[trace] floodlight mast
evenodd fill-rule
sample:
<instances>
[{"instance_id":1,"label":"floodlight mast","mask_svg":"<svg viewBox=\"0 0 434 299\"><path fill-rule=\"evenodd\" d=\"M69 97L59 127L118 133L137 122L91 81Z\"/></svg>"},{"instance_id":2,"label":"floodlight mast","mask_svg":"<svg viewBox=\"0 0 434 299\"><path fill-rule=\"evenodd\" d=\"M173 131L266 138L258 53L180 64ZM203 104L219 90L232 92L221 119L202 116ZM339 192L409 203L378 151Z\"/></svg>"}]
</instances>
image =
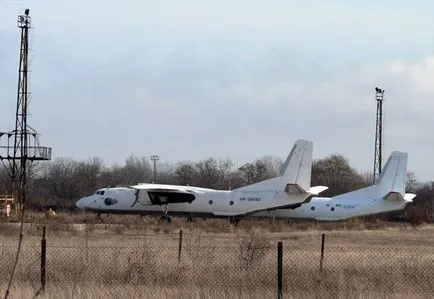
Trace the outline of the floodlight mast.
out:
<instances>
[{"instance_id":1,"label":"floodlight mast","mask_svg":"<svg viewBox=\"0 0 434 299\"><path fill-rule=\"evenodd\" d=\"M384 136L383 129L383 108L384 92L386 91L381 89L377 87L375 89L376 93L375 97L377 102L376 121L375 145L374 160L374 166L373 181L374 185L380 174L382 169L383 149Z\"/></svg>"}]
</instances>

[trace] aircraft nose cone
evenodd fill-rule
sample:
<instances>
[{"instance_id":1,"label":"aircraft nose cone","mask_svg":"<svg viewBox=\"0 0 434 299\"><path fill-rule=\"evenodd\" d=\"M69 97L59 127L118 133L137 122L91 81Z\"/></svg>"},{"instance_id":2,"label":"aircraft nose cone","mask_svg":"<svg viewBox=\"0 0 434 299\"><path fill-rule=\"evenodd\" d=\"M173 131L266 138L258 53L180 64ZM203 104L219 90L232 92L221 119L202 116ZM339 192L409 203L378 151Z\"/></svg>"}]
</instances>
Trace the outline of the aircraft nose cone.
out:
<instances>
[{"instance_id":1,"label":"aircraft nose cone","mask_svg":"<svg viewBox=\"0 0 434 299\"><path fill-rule=\"evenodd\" d=\"M76 203L76 207L80 210L84 210L84 198L79 199Z\"/></svg>"}]
</instances>

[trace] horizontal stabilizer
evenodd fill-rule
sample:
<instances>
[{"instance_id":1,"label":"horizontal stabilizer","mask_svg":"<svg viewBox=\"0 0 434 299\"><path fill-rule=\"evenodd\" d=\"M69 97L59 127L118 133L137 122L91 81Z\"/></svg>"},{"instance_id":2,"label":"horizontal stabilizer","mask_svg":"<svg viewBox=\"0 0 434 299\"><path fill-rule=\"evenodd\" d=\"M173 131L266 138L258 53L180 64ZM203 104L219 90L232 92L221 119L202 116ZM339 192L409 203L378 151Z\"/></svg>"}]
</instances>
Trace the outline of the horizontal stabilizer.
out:
<instances>
[{"instance_id":1,"label":"horizontal stabilizer","mask_svg":"<svg viewBox=\"0 0 434 299\"><path fill-rule=\"evenodd\" d=\"M388 193L382 198L385 200L392 201L396 201L403 200L402 194L399 192L393 192L393 191Z\"/></svg>"},{"instance_id":2,"label":"horizontal stabilizer","mask_svg":"<svg viewBox=\"0 0 434 299\"><path fill-rule=\"evenodd\" d=\"M287 184L285 188L285 192L286 192L291 195L294 195L306 193L306 192L300 185L296 184Z\"/></svg>"},{"instance_id":3,"label":"horizontal stabilizer","mask_svg":"<svg viewBox=\"0 0 434 299\"><path fill-rule=\"evenodd\" d=\"M315 187L311 187L308 191L308 193L310 193L314 195L317 195L321 193L322 192L323 192L329 188L330 187L324 186L313 186Z\"/></svg>"},{"instance_id":4,"label":"horizontal stabilizer","mask_svg":"<svg viewBox=\"0 0 434 299\"><path fill-rule=\"evenodd\" d=\"M413 202L413 200L416 196L416 194L408 193L406 193L404 197L404 200L409 202Z\"/></svg>"},{"instance_id":5,"label":"horizontal stabilizer","mask_svg":"<svg viewBox=\"0 0 434 299\"><path fill-rule=\"evenodd\" d=\"M317 195L322 192L328 189L328 187L324 186L317 186L311 187L307 190L304 190L300 185L296 184L287 184L285 190L287 193L291 195L304 194L308 193L313 195Z\"/></svg>"},{"instance_id":6,"label":"horizontal stabilizer","mask_svg":"<svg viewBox=\"0 0 434 299\"><path fill-rule=\"evenodd\" d=\"M413 198L417 197L416 196L415 194L409 193L405 193L404 198L400 192L392 192L394 191L390 192L383 197L384 200L396 201L400 201L413 202Z\"/></svg>"}]
</instances>

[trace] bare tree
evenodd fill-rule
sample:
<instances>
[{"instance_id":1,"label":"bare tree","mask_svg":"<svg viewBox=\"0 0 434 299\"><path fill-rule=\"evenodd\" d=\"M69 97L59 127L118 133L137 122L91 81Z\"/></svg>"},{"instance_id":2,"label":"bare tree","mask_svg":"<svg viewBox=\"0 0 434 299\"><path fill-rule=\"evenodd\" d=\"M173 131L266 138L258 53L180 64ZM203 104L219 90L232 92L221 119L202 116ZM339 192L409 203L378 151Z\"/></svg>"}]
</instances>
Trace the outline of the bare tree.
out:
<instances>
[{"instance_id":1,"label":"bare tree","mask_svg":"<svg viewBox=\"0 0 434 299\"><path fill-rule=\"evenodd\" d=\"M125 165L122 170L122 173L124 181L123 182L130 185L149 181L152 177L153 173L153 169L150 162L148 158L144 156L140 158L134 155L130 155L126 160Z\"/></svg>"},{"instance_id":2,"label":"bare tree","mask_svg":"<svg viewBox=\"0 0 434 299\"><path fill-rule=\"evenodd\" d=\"M406 192L412 192L410 193L416 192L418 184L419 184L415 175L414 172L410 171L408 173L407 171L406 186Z\"/></svg>"},{"instance_id":3,"label":"bare tree","mask_svg":"<svg viewBox=\"0 0 434 299\"><path fill-rule=\"evenodd\" d=\"M182 185L191 185L195 183L195 177L197 176L195 167L194 166L192 162L183 162L178 165L178 166L175 171L176 178L178 183Z\"/></svg>"},{"instance_id":4,"label":"bare tree","mask_svg":"<svg viewBox=\"0 0 434 299\"><path fill-rule=\"evenodd\" d=\"M233 163L230 159L222 159L218 161L213 158L209 158L198 162L195 166L198 179L198 186L210 188L221 189L229 189L230 181L230 176L231 170Z\"/></svg>"},{"instance_id":5,"label":"bare tree","mask_svg":"<svg viewBox=\"0 0 434 299\"><path fill-rule=\"evenodd\" d=\"M362 187L365 185L363 177L354 169L349 165L348 160L343 156L339 154L334 154L325 158L314 161L312 167L312 185L324 185L330 188L323 193L323 196L332 196L352 191Z\"/></svg>"},{"instance_id":6,"label":"bare tree","mask_svg":"<svg viewBox=\"0 0 434 299\"><path fill-rule=\"evenodd\" d=\"M282 164L281 160L274 158L270 156L265 156L259 159L258 159L251 163L246 163L238 169L245 175L245 184L250 184L265 180L276 176Z\"/></svg>"},{"instance_id":7,"label":"bare tree","mask_svg":"<svg viewBox=\"0 0 434 299\"><path fill-rule=\"evenodd\" d=\"M256 172L254 164L250 163L247 163L245 164L239 168L239 172L240 171L244 174L245 178L245 185L247 185L251 184L255 182L255 178Z\"/></svg>"},{"instance_id":8,"label":"bare tree","mask_svg":"<svg viewBox=\"0 0 434 299\"><path fill-rule=\"evenodd\" d=\"M167 184L177 184L177 178L175 173L176 169L176 167L175 166L171 164L166 162L159 163L159 164L157 172L157 181L158 183Z\"/></svg>"}]
</instances>

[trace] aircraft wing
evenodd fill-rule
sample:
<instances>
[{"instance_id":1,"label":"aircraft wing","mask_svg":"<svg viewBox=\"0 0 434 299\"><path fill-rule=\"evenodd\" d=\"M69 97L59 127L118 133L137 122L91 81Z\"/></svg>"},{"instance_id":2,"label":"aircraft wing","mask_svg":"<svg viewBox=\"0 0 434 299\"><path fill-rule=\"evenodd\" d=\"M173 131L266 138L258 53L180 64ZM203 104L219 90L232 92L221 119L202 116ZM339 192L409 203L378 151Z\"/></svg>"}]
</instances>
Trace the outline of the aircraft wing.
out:
<instances>
[{"instance_id":1,"label":"aircraft wing","mask_svg":"<svg viewBox=\"0 0 434 299\"><path fill-rule=\"evenodd\" d=\"M132 207L139 203L143 205L161 205L177 203L181 203L190 202L194 201L197 195L204 192L194 187L184 186L169 185L153 184L139 184L130 187L136 190L135 194L136 198L131 206Z\"/></svg>"},{"instance_id":2,"label":"aircraft wing","mask_svg":"<svg viewBox=\"0 0 434 299\"><path fill-rule=\"evenodd\" d=\"M207 189L195 187L185 186L169 185L157 184L140 184L132 186L131 187L131 188L152 192L178 193L192 193L201 194L205 193Z\"/></svg>"}]
</instances>

